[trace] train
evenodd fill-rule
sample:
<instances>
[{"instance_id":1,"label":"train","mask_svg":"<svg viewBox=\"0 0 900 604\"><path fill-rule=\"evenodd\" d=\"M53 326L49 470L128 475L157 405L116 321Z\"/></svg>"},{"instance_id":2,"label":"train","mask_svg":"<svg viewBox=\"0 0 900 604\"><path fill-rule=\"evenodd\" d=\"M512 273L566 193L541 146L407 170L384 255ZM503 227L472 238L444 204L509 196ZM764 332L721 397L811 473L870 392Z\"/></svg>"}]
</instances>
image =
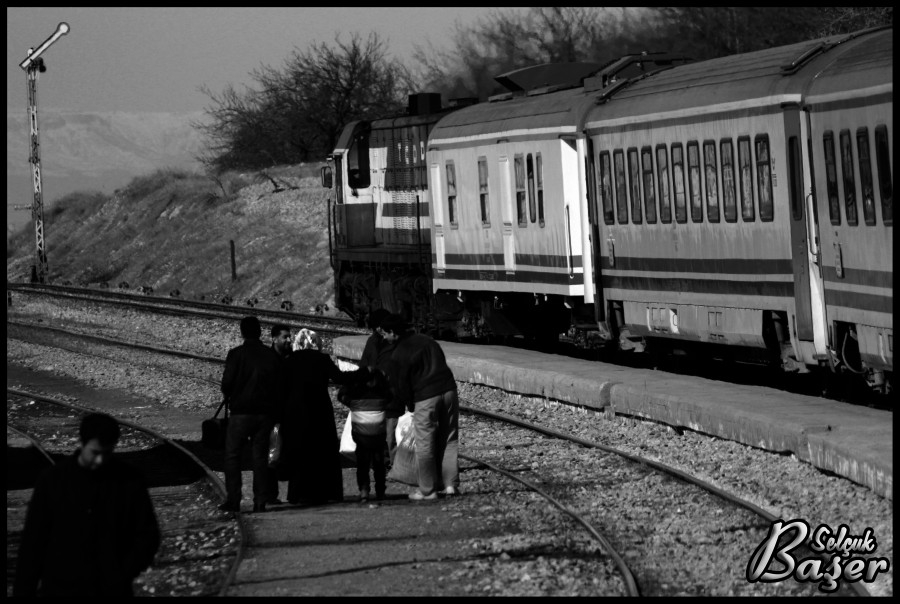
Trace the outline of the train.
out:
<instances>
[{"instance_id":1,"label":"train","mask_svg":"<svg viewBox=\"0 0 900 604\"><path fill-rule=\"evenodd\" d=\"M527 338L550 343L564 336L585 346L678 354L702 353L777 365L792 373L821 369L861 376L874 390L891 391L893 370L892 279L892 26L887 26L699 62L664 53L631 54L607 63L541 64L497 76L507 91L482 102L463 98L444 107L437 93L412 95L404 116L347 124L322 174L323 184L335 190L329 201L329 242L337 307L360 320L377 307L400 313L421 330L443 338Z\"/></svg>"}]
</instances>

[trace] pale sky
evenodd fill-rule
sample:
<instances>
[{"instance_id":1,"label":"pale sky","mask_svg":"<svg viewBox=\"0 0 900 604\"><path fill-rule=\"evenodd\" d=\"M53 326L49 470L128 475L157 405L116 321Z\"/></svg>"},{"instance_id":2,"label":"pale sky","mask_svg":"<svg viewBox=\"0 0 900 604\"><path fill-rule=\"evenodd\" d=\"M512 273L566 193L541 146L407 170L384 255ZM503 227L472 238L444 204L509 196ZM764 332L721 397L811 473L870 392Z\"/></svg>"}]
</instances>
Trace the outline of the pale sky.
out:
<instances>
[{"instance_id":1,"label":"pale sky","mask_svg":"<svg viewBox=\"0 0 900 604\"><path fill-rule=\"evenodd\" d=\"M242 84L253 85L248 73L262 64L280 68L294 47L303 50L313 41L332 44L337 33L346 42L354 31L366 37L371 30L387 40L390 53L411 67L415 45L426 47L429 41L439 48L449 48L455 21L467 24L496 10L489 7L390 8L366 7L296 8L171 8L7 7L7 106L10 111L27 107L26 74L18 65L26 58L28 47L36 47L53 34L60 22L67 22L71 30L59 39L42 55L48 70L38 77L38 106L79 111L152 111L169 112L198 111L209 105L209 98L197 90L202 83L218 94L229 83L242 90Z\"/></svg>"}]
</instances>

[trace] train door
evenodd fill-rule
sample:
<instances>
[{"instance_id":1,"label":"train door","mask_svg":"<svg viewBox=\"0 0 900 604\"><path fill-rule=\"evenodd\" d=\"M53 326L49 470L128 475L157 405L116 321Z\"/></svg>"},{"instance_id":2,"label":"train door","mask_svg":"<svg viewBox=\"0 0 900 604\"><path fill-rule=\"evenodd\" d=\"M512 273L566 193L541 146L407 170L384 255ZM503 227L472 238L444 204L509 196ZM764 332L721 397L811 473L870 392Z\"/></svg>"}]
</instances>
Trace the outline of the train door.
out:
<instances>
[{"instance_id":1,"label":"train door","mask_svg":"<svg viewBox=\"0 0 900 604\"><path fill-rule=\"evenodd\" d=\"M435 261L434 271L439 275L443 275L446 269L445 246L443 227L444 218L443 205L443 188L441 180L441 163L437 162L430 165L430 185L433 212L432 221L432 225ZM436 281L434 287L436 292Z\"/></svg>"},{"instance_id":2,"label":"train door","mask_svg":"<svg viewBox=\"0 0 900 604\"><path fill-rule=\"evenodd\" d=\"M786 150L788 185L790 233L794 282L795 312L792 333L796 341L797 360L809 364L815 364L817 358L826 358L826 345L824 292L818 253L818 234L817 213L814 209L811 163L809 152L809 125L807 116L798 109L790 108L785 112Z\"/></svg>"},{"instance_id":3,"label":"train door","mask_svg":"<svg viewBox=\"0 0 900 604\"><path fill-rule=\"evenodd\" d=\"M506 274L512 274L516 271L515 254L515 245L513 223L514 218L513 207L513 195L509 157L502 155L499 159L500 189L500 197L502 213L502 228L504 263Z\"/></svg>"},{"instance_id":4,"label":"train door","mask_svg":"<svg viewBox=\"0 0 900 604\"><path fill-rule=\"evenodd\" d=\"M598 174L597 157L595 153L593 141L587 137L585 158L586 168L585 178L587 206L587 213L589 228L589 247L585 246L584 256L590 254L593 273L592 284L585 283L585 293L587 298L589 286L594 287L593 298L596 320L603 330L603 325L606 320L603 299L601 267L602 255L600 243L601 239L599 219L600 214L598 188L599 183ZM585 266L585 274L587 278L588 268Z\"/></svg>"}]
</instances>

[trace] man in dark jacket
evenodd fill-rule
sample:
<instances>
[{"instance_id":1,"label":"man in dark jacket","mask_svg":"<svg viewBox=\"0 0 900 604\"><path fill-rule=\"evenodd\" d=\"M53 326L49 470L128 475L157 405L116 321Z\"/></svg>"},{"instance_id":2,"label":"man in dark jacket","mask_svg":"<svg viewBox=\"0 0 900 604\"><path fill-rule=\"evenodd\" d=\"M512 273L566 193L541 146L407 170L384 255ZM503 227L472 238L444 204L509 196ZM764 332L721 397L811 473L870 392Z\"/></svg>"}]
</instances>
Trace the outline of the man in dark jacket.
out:
<instances>
[{"instance_id":1,"label":"man in dark jacket","mask_svg":"<svg viewBox=\"0 0 900 604\"><path fill-rule=\"evenodd\" d=\"M119 438L119 426L115 419L105 414L93 413L84 417L79 429L81 446L73 455L44 472L37 480L28 508L17 561L13 596L62 596L67 597L132 596L132 581L151 564L160 543L160 532L150 496L140 471L119 461L112 455Z\"/></svg>"},{"instance_id":2,"label":"man in dark jacket","mask_svg":"<svg viewBox=\"0 0 900 604\"><path fill-rule=\"evenodd\" d=\"M241 319L240 328L244 343L228 352L221 384L221 388L231 412L226 437L224 466L226 482L226 501L218 508L223 511L239 512L242 495L241 455L246 442L250 438L253 469L253 486L254 512L264 512L267 498L266 488L268 473L268 443L270 434L282 404L284 394L280 361L276 352L262 344L260 323L256 317L248 316Z\"/></svg>"},{"instance_id":3,"label":"man in dark jacket","mask_svg":"<svg viewBox=\"0 0 900 604\"><path fill-rule=\"evenodd\" d=\"M413 411L413 423L415 430L419 489L408 496L415 501L438 499L436 489L443 483L444 495L458 495L459 481L458 456L458 424L459 410L456 383L440 346L432 337L411 332L402 317L393 314L382 321L381 331L386 341L397 343L391 355L390 381L395 397Z\"/></svg>"}]
</instances>

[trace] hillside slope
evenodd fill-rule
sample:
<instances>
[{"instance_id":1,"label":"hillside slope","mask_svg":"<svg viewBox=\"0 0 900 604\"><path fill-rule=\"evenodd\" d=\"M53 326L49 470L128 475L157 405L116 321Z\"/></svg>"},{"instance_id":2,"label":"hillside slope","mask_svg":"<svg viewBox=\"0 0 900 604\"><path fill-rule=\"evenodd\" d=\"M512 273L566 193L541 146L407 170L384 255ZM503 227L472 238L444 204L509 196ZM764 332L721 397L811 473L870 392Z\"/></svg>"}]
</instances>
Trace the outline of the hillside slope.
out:
<instances>
[{"instance_id":1,"label":"hillside slope","mask_svg":"<svg viewBox=\"0 0 900 604\"><path fill-rule=\"evenodd\" d=\"M250 299L257 298L260 307L277 308L288 299L302 312L321 304L332 306L333 280L328 261L326 202L328 190L320 187L313 165L275 168L267 172L278 184L261 174L226 175L218 182L191 172L162 171L134 179L129 185L109 196L101 193L74 193L63 198L45 216L45 238L51 282L116 287L126 281L131 289L152 287L155 295L167 295L177 288L182 298L216 300L229 296L239 305ZM29 280L34 254L34 235L29 224L7 242L7 279L20 282ZM230 252L230 240L235 244L237 280L232 281Z\"/></svg>"},{"instance_id":2,"label":"hillside slope","mask_svg":"<svg viewBox=\"0 0 900 604\"><path fill-rule=\"evenodd\" d=\"M78 112L41 107L39 121L43 176L60 177L67 175L97 176L113 171L142 174L164 166L175 166L187 169L199 167L194 157L203 149L202 134L190 125L205 119L203 112L182 113ZM7 175L30 174L28 159L30 145L28 115L24 107L20 110L7 110Z\"/></svg>"}]
</instances>

